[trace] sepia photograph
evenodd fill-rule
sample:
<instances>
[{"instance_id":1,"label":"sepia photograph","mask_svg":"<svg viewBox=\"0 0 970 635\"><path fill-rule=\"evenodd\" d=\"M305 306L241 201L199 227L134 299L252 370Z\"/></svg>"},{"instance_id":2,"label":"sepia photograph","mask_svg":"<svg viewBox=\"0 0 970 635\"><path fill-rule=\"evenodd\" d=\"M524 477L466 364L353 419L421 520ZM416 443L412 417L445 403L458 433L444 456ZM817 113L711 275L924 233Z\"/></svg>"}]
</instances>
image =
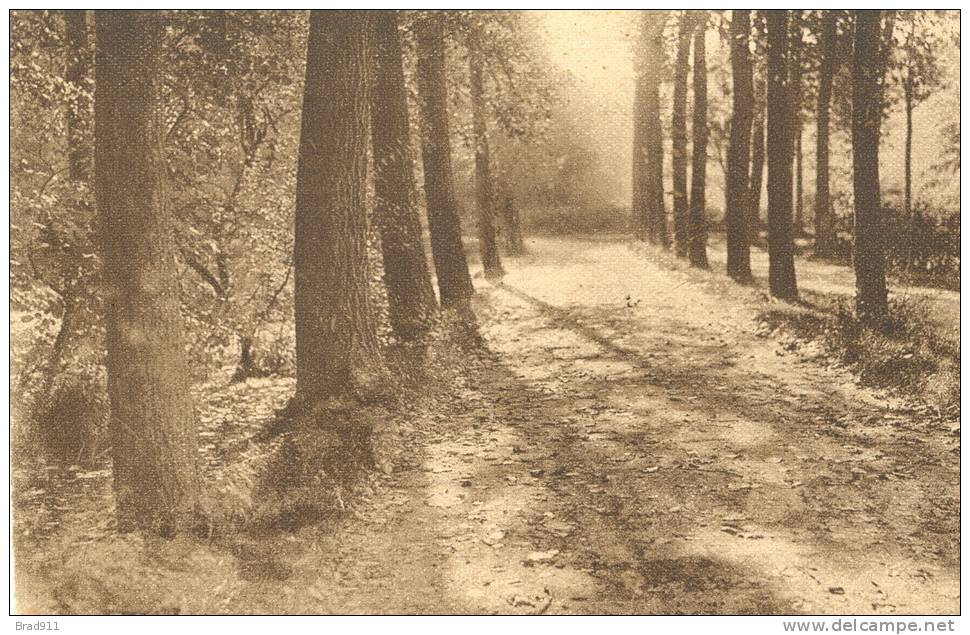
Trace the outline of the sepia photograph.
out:
<instances>
[{"instance_id":1,"label":"sepia photograph","mask_svg":"<svg viewBox=\"0 0 970 635\"><path fill-rule=\"evenodd\" d=\"M128 633L137 625L204 633L218 626L164 616L305 616L297 630L328 632L317 616L641 616L629 632L694 628L731 633L806 631L957 632L961 613L960 500L960 11L937 9L404 9L9 9L9 624L12 629ZM70 616L122 616L74 624Z\"/></svg>"}]
</instances>

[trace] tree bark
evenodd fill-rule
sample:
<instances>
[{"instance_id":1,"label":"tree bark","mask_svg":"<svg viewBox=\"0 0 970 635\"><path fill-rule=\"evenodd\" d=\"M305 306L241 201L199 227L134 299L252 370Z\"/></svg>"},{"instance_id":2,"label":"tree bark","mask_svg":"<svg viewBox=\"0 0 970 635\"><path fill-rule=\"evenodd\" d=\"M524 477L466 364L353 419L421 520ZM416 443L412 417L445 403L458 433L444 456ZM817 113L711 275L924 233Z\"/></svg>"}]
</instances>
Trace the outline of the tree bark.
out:
<instances>
[{"instance_id":1,"label":"tree bark","mask_svg":"<svg viewBox=\"0 0 970 635\"><path fill-rule=\"evenodd\" d=\"M793 231L793 236L803 234L803 228L801 144L802 129L803 51L802 30L803 12L799 10L792 10L789 27L791 31L788 47L790 68L789 75L789 102L792 121L791 128L791 140L792 146L791 159L793 167L792 173L793 207L794 216Z\"/></svg>"},{"instance_id":2,"label":"tree bark","mask_svg":"<svg viewBox=\"0 0 970 635\"><path fill-rule=\"evenodd\" d=\"M908 66L904 80L904 100L906 120L904 155L904 219L910 220L912 213L912 147L913 125L914 96L912 75L912 69Z\"/></svg>"},{"instance_id":3,"label":"tree bark","mask_svg":"<svg viewBox=\"0 0 970 635\"><path fill-rule=\"evenodd\" d=\"M368 83L368 68L371 62L371 15L364 11L311 11L297 180L294 261L297 393L295 401L308 405L332 397L368 398L378 391L385 374L371 313L366 243L367 219L365 201Z\"/></svg>"},{"instance_id":4,"label":"tree bark","mask_svg":"<svg viewBox=\"0 0 970 635\"><path fill-rule=\"evenodd\" d=\"M498 195L500 208L505 230L505 247L508 254L514 256L525 254L525 249L520 217L518 208L515 204L514 192L506 174L500 171Z\"/></svg>"},{"instance_id":5,"label":"tree bark","mask_svg":"<svg viewBox=\"0 0 970 635\"><path fill-rule=\"evenodd\" d=\"M648 238L654 243L669 248L670 242L668 233L663 184L663 142L660 109L660 86L664 55L663 29L666 12L646 11L642 15L642 56L639 71L639 80L642 84L644 117L644 142L646 153L643 178L642 205L648 228Z\"/></svg>"},{"instance_id":6,"label":"tree bark","mask_svg":"<svg viewBox=\"0 0 970 635\"><path fill-rule=\"evenodd\" d=\"M414 166L411 145L406 88L397 10L382 10L374 12L375 77L371 103L371 137L373 157L375 198L374 213L381 236L385 285L387 290L391 328L397 338L405 342L417 341L424 337L430 328L436 304L429 268L422 240L422 231L415 203Z\"/></svg>"},{"instance_id":7,"label":"tree bark","mask_svg":"<svg viewBox=\"0 0 970 635\"><path fill-rule=\"evenodd\" d=\"M749 194L751 198L749 205L749 219L748 224L750 243L754 243L759 239L761 223L761 207L762 191L764 187L765 157L766 97L767 83L763 74L759 74L758 80L755 85L755 111L752 135L751 164L751 172L749 180Z\"/></svg>"},{"instance_id":8,"label":"tree bark","mask_svg":"<svg viewBox=\"0 0 970 635\"><path fill-rule=\"evenodd\" d=\"M882 112L882 77L886 69L880 51L880 10L857 10L855 14L854 52L852 74L852 114L853 188L855 209L853 262L856 275L856 313L864 322L877 323L888 315L887 292L884 267L884 232L880 193L878 155Z\"/></svg>"},{"instance_id":9,"label":"tree bark","mask_svg":"<svg viewBox=\"0 0 970 635\"><path fill-rule=\"evenodd\" d=\"M96 192L105 282L107 367L114 482L120 529L140 528L167 535L194 527L200 487L198 467L196 418L190 392L176 279L172 220L166 192L166 168L162 147L164 128L160 97L161 28L157 11L97 11L95 134Z\"/></svg>"},{"instance_id":10,"label":"tree bark","mask_svg":"<svg viewBox=\"0 0 970 635\"><path fill-rule=\"evenodd\" d=\"M733 109L730 132L725 220L727 236L727 274L736 280L745 280L751 278L749 236L747 226L748 206L751 198L748 189L749 159L753 102L752 69L749 54L750 12L746 10L733 10L731 25L731 58L733 82Z\"/></svg>"},{"instance_id":11,"label":"tree bark","mask_svg":"<svg viewBox=\"0 0 970 635\"><path fill-rule=\"evenodd\" d=\"M633 110L632 184L631 222L635 239L642 241L647 240L650 230L650 224L644 199L647 151L646 144L646 116L644 95L645 91L644 83L641 79L638 60L637 77L635 88Z\"/></svg>"},{"instance_id":12,"label":"tree bark","mask_svg":"<svg viewBox=\"0 0 970 635\"><path fill-rule=\"evenodd\" d=\"M800 120L796 121L795 140L795 234L801 236L804 232L803 186L803 160L802 141L803 133Z\"/></svg>"},{"instance_id":13,"label":"tree bark","mask_svg":"<svg viewBox=\"0 0 970 635\"><path fill-rule=\"evenodd\" d=\"M688 140L686 110L687 102L690 44L696 22L692 13L685 10L680 18L674 76L673 100L671 122L672 157L673 211L674 242L676 255L683 258L687 257L689 246L689 203L687 185L687 169L688 161L687 148Z\"/></svg>"},{"instance_id":14,"label":"tree bark","mask_svg":"<svg viewBox=\"0 0 970 635\"><path fill-rule=\"evenodd\" d=\"M454 185L447 105L448 101L444 34L441 14L437 12L429 12L416 19L415 26L417 41L417 68L425 191L432 251L441 304L445 307L466 307L474 291L461 238L461 230Z\"/></svg>"},{"instance_id":15,"label":"tree bark","mask_svg":"<svg viewBox=\"0 0 970 635\"><path fill-rule=\"evenodd\" d=\"M819 256L832 255L835 229L831 208L829 171L830 106L836 62L837 28L838 13L834 10L826 10L823 18L820 42L820 62L816 117L816 187L814 207L815 253Z\"/></svg>"},{"instance_id":16,"label":"tree bark","mask_svg":"<svg viewBox=\"0 0 970 635\"><path fill-rule=\"evenodd\" d=\"M788 10L767 10L766 14L768 34L767 47L767 70L768 74L767 101L768 214L769 282L769 290L773 296L786 299L797 298L797 289L791 228L792 204L792 156L793 152L791 126L788 54Z\"/></svg>"},{"instance_id":17,"label":"tree bark","mask_svg":"<svg viewBox=\"0 0 970 635\"><path fill-rule=\"evenodd\" d=\"M706 176L708 129L707 114L707 76L705 42L707 23L706 12L698 21L694 35L694 72L693 76L694 100L692 134L693 138L691 192L689 207L689 261L692 266L705 269L709 267L706 251L707 236L706 217Z\"/></svg>"},{"instance_id":18,"label":"tree bark","mask_svg":"<svg viewBox=\"0 0 970 635\"><path fill-rule=\"evenodd\" d=\"M478 214L479 248L485 279L499 280L504 274L496 238L495 217L496 200L495 185L491 170L487 120L487 108L483 78L485 62L481 49L477 27L472 26L468 37L470 94L472 103L476 201Z\"/></svg>"}]
</instances>

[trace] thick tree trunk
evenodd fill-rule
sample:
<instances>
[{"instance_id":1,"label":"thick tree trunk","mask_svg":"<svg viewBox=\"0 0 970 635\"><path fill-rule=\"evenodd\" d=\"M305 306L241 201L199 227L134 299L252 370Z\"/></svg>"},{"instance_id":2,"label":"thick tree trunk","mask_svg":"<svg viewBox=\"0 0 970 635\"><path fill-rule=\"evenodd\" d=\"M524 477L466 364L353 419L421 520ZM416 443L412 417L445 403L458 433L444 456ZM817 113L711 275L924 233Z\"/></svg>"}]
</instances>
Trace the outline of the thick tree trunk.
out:
<instances>
[{"instance_id":1,"label":"thick tree trunk","mask_svg":"<svg viewBox=\"0 0 970 635\"><path fill-rule=\"evenodd\" d=\"M499 279L504 275L497 243L495 221L496 196L490 161L487 119L487 108L483 78L485 62L478 39L477 27L472 27L468 40L469 58L469 79L473 116L473 134L475 165L475 182L479 237L479 248L484 276L488 279Z\"/></svg>"},{"instance_id":2,"label":"thick tree trunk","mask_svg":"<svg viewBox=\"0 0 970 635\"><path fill-rule=\"evenodd\" d=\"M95 134L96 189L105 282L107 367L114 482L120 528L143 528L166 535L193 528L200 489L195 416L189 385L176 278L172 222L166 194L166 168L162 149L163 121L160 97L160 66L161 32L158 12L148 11L101 11L97 12Z\"/></svg>"},{"instance_id":3,"label":"thick tree trunk","mask_svg":"<svg viewBox=\"0 0 970 635\"><path fill-rule=\"evenodd\" d=\"M727 236L727 274L735 279L744 280L751 278L749 236L747 227L748 205L751 197L748 191L749 157L753 103L752 69L749 54L750 12L746 10L733 10L731 25L731 58L733 82L733 109L730 132L725 220Z\"/></svg>"},{"instance_id":4,"label":"thick tree trunk","mask_svg":"<svg viewBox=\"0 0 970 635\"><path fill-rule=\"evenodd\" d=\"M374 213L381 238L385 285L387 290L391 328L398 339L405 342L420 340L430 329L436 303L422 239L421 225L415 205L414 165L411 147L406 89L397 11L383 10L374 12L375 58L375 77L371 105L371 137L373 153L375 200Z\"/></svg>"},{"instance_id":5,"label":"thick tree trunk","mask_svg":"<svg viewBox=\"0 0 970 635\"><path fill-rule=\"evenodd\" d=\"M751 198L748 208L749 214L748 224L750 243L755 243L759 238L761 223L761 203L764 186L765 158L766 98L767 82L762 72L755 85L755 110L754 121L752 129L751 170L749 181L749 194Z\"/></svg>"},{"instance_id":6,"label":"thick tree trunk","mask_svg":"<svg viewBox=\"0 0 970 635\"><path fill-rule=\"evenodd\" d=\"M674 75L673 100L671 122L672 157L673 211L674 242L676 255L683 258L687 257L689 245L689 203L687 185L687 169L688 161L687 148L688 140L686 111L687 101L690 45L696 21L691 11L684 11L680 19Z\"/></svg>"},{"instance_id":7,"label":"thick tree trunk","mask_svg":"<svg viewBox=\"0 0 970 635\"><path fill-rule=\"evenodd\" d=\"M837 25L838 13L834 10L826 10L823 19L820 43L820 56L819 83L816 114L816 186L814 206L815 252L817 256L827 256L833 254L835 225L831 210L829 170L830 106L836 61Z\"/></svg>"},{"instance_id":8,"label":"thick tree trunk","mask_svg":"<svg viewBox=\"0 0 970 635\"><path fill-rule=\"evenodd\" d=\"M707 236L706 217L706 174L708 133L707 110L707 76L705 42L707 26L706 13L702 13L695 30L693 46L694 50L694 72L693 76L694 100L692 134L693 138L691 192L689 207L689 261L692 266L705 269L709 267L706 251Z\"/></svg>"},{"instance_id":9,"label":"thick tree trunk","mask_svg":"<svg viewBox=\"0 0 970 635\"><path fill-rule=\"evenodd\" d=\"M876 324L887 316L887 292L884 267L884 227L880 196L878 156L882 110L882 78L885 68L880 51L880 10L860 10L855 12L855 28L852 76L852 115L853 187L855 211L853 260L856 276L856 312L861 320Z\"/></svg>"},{"instance_id":10,"label":"thick tree trunk","mask_svg":"<svg viewBox=\"0 0 970 635\"><path fill-rule=\"evenodd\" d=\"M643 102L645 126L644 131L644 143L646 151L646 160L644 166L642 204L646 211L645 215L648 225L648 239L667 248L671 244L668 233L663 184L663 142L660 109L660 87L664 56L663 47L663 29L666 13L662 11L644 11L642 19L642 56L639 72L643 88Z\"/></svg>"},{"instance_id":11,"label":"thick tree trunk","mask_svg":"<svg viewBox=\"0 0 970 635\"><path fill-rule=\"evenodd\" d=\"M365 399L380 390L384 369L371 313L366 243L367 216L364 198L366 167L368 71L371 61L371 14L364 11L311 11L297 181L294 248L297 403L310 404L332 397L352 396Z\"/></svg>"},{"instance_id":12,"label":"thick tree trunk","mask_svg":"<svg viewBox=\"0 0 970 635\"><path fill-rule=\"evenodd\" d=\"M474 292L461 237L461 229L454 186L447 105L448 101L444 35L441 13L431 11L415 20L417 40L417 66L425 192L433 258L441 303L445 308L466 306Z\"/></svg>"},{"instance_id":13,"label":"thick tree trunk","mask_svg":"<svg viewBox=\"0 0 970 635\"><path fill-rule=\"evenodd\" d=\"M791 228L792 204L792 125L787 57L788 39L788 10L770 10L766 12L768 30L767 61L768 82L767 105L768 212L769 284L770 293L776 297L788 299L797 297L797 289Z\"/></svg>"}]
</instances>

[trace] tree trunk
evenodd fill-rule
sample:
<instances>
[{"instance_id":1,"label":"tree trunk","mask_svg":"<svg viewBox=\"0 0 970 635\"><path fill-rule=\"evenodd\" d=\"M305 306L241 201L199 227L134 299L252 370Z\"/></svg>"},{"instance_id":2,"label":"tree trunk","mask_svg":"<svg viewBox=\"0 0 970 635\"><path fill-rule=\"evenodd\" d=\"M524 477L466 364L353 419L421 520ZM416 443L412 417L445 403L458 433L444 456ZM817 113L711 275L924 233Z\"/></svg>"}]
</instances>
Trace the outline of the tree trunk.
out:
<instances>
[{"instance_id":1,"label":"tree trunk","mask_svg":"<svg viewBox=\"0 0 970 635\"><path fill-rule=\"evenodd\" d=\"M887 292L884 267L884 232L880 193L878 156L882 110L882 78L885 68L880 51L880 10L860 10L855 12L855 28L852 79L852 115L853 187L855 211L853 260L856 276L856 313L864 322L877 323L887 316Z\"/></svg>"},{"instance_id":2,"label":"tree trunk","mask_svg":"<svg viewBox=\"0 0 970 635\"><path fill-rule=\"evenodd\" d=\"M687 258L689 241L689 213L687 183L687 145L688 141L686 113L690 44L695 24L694 15L689 11L684 11L680 19L675 67L671 124L672 156L673 210L674 241L676 256Z\"/></svg>"},{"instance_id":3,"label":"tree trunk","mask_svg":"<svg viewBox=\"0 0 970 635\"><path fill-rule=\"evenodd\" d=\"M731 58L733 82L733 109L730 132L725 220L727 236L727 274L736 280L745 280L751 278L749 236L747 226L747 211L750 198L748 187L750 144L753 102L752 69L749 54L750 12L746 10L733 10L731 25Z\"/></svg>"},{"instance_id":4,"label":"tree trunk","mask_svg":"<svg viewBox=\"0 0 970 635\"><path fill-rule=\"evenodd\" d=\"M707 237L705 197L708 131L707 112L707 75L705 45L707 21L706 13L702 13L694 34L694 73L693 77L694 99L692 134L693 139L691 193L689 205L689 261L691 266L708 269L706 249Z\"/></svg>"},{"instance_id":5,"label":"tree trunk","mask_svg":"<svg viewBox=\"0 0 970 635\"><path fill-rule=\"evenodd\" d=\"M769 281L769 292L776 297L788 299L797 297L797 290L791 229L792 203L792 143L789 83L787 57L788 39L788 10L767 10L766 14L768 31L767 50L768 81L767 94L768 219Z\"/></svg>"},{"instance_id":6,"label":"tree trunk","mask_svg":"<svg viewBox=\"0 0 970 635\"><path fill-rule=\"evenodd\" d=\"M368 67L372 61L370 45L371 14L364 11L311 11L297 180L294 260L297 402L308 405L332 397L353 396L366 399L378 390L384 374L368 293L367 216L364 197L366 170Z\"/></svg>"},{"instance_id":7,"label":"tree trunk","mask_svg":"<svg viewBox=\"0 0 970 635\"><path fill-rule=\"evenodd\" d=\"M792 165L792 180L794 221L792 230L793 236L801 235L803 231L803 214L801 195L801 149L802 119L801 115L802 107L802 90L803 76L802 29L803 12L799 10L792 10L789 26L790 30L790 36L788 47L790 69L789 74L789 86L788 90L790 113L792 119L790 141L792 145L791 157Z\"/></svg>"},{"instance_id":8,"label":"tree trunk","mask_svg":"<svg viewBox=\"0 0 970 635\"><path fill-rule=\"evenodd\" d=\"M663 142L660 109L660 86L664 55L663 50L663 29L666 12L658 11L644 11L642 17L643 55L640 66L640 81L643 85L644 131L644 143L646 151L643 180L642 203L646 211L645 215L648 225L648 238L656 244L669 247L670 241L667 229L667 223L663 185Z\"/></svg>"},{"instance_id":9,"label":"tree trunk","mask_svg":"<svg viewBox=\"0 0 970 635\"><path fill-rule=\"evenodd\" d=\"M448 101L445 50L442 16L439 12L429 12L415 21L417 40L417 71L420 111L422 154L425 192L433 258L441 303L445 308L466 306L474 292L461 237L461 229L454 186L447 105Z\"/></svg>"},{"instance_id":10,"label":"tree trunk","mask_svg":"<svg viewBox=\"0 0 970 635\"><path fill-rule=\"evenodd\" d=\"M802 140L803 133L800 120L796 121L795 140L795 234L801 236L804 232L803 186L803 163Z\"/></svg>"},{"instance_id":11,"label":"tree trunk","mask_svg":"<svg viewBox=\"0 0 970 635\"><path fill-rule=\"evenodd\" d=\"M750 195L748 228L751 245L759 239L761 223L761 204L762 192L764 184L765 160L766 93L767 83L763 73L759 75L755 91L755 114L752 134L751 165L751 172L749 180L749 195Z\"/></svg>"},{"instance_id":12,"label":"tree trunk","mask_svg":"<svg viewBox=\"0 0 970 635\"><path fill-rule=\"evenodd\" d=\"M487 108L483 78L485 61L478 39L477 28L473 26L468 36L469 64L469 79L473 116L473 134L475 165L475 184L479 231L479 248L485 279L499 279L504 275L497 243L495 223L495 209L496 205L495 186L491 170L487 121Z\"/></svg>"},{"instance_id":13,"label":"tree trunk","mask_svg":"<svg viewBox=\"0 0 970 635\"><path fill-rule=\"evenodd\" d=\"M189 370L183 346L182 323L176 278L171 212L166 195L166 168L162 147L164 124L160 99L161 37L159 14L153 11L97 11L95 135L96 188L105 282L107 367L114 482L120 529L142 528L165 535L190 529L194 525L200 487L195 416L189 385Z\"/></svg>"},{"instance_id":14,"label":"tree trunk","mask_svg":"<svg viewBox=\"0 0 970 635\"><path fill-rule=\"evenodd\" d=\"M838 13L834 10L827 10L823 16L822 31L820 41L820 62L816 117L816 186L814 211L815 243L815 253L819 256L829 256L833 253L835 225L831 210L829 170L830 106L836 62L837 28Z\"/></svg>"},{"instance_id":15,"label":"tree trunk","mask_svg":"<svg viewBox=\"0 0 970 635\"><path fill-rule=\"evenodd\" d=\"M904 154L904 217L908 222L912 214L912 144L914 99L913 92L912 69L908 66L906 78L904 80L904 95L906 122Z\"/></svg>"},{"instance_id":16,"label":"tree trunk","mask_svg":"<svg viewBox=\"0 0 970 635\"><path fill-rule=\"evenodd\" d=\"M420 340L430 329L436 303L423 243L420 222L415 205L414 167L411 147L406 88L397 10L382 10L374 13L375 69L374 91L371 100L371 136L373 156L375 197L374 214L380 232L385 282L388 298L390 324L398 340L409 342Z\"/></svg>"},{"instance_id":17,"label":"tree trunk","mask_svg":"<svg viewBox=\"0 0 970 635\"><path fill-rule=\"evenodd\" d=\"M506 252L510 255L515 256L524 254L525 250L520 217L518 209L515 204L514 193L506 175L503 173L499 178L499 207L501 211L505 232L505 242Z\"/></svg>"},{"instance_id":18,"label":"tree trunk","mask_svg":"<svg viewBox=\"0 0 970 635\"><path fill-rule=\"evenodd\" d=\"M647 154L646 141L646 116L644 95L645 89L641 76L638 58L633 109L633 138L632 161L632 192L631 221L634 235L636 239L643 241L648 238L650 226L647 209L644 196Z\"/></svg>"}]
</instances>

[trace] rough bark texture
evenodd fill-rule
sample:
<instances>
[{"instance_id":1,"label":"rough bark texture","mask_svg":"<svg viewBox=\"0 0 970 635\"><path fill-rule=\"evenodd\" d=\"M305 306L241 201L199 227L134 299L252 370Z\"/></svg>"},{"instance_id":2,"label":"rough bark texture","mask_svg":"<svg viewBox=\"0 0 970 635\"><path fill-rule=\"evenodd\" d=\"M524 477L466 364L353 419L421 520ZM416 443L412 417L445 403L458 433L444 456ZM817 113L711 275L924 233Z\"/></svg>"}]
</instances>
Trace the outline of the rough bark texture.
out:
<instances>
[{"instance_id":1,"label":"rough bark texture","mask_svg":"<svg viewBox=\"0 0 970 635\"><path fill-rule=\"evenodd\" d=\"M856 311L860 319L871 322L882 320L887 314L887 292L884 267L884 232L880 193L878 158L882 104L882 77L885 69L880 51L880 10L861 10L855 12L855 28L852 76L852 135L853 157L853 189L855 210L853 259L856 276Z\"/></svg>"},{"instance_id":2,"label":"rough bark texture","mask_svg":"<svg viewBox=\"0 0 970 635\"><path fill-rule=\"evenodd\" d=\"M728 156L728 170L725 218L727 238L727 274L736 279L747 279L751 277L749 237L747 226L748 206L751 198L748 189L750 145L753 104L752 68L749 53L750 12L746 10L733 10L731 25L731 58L733 82L733 105Z\"/></svg>"},{"instance_id":3,"label":"rough bark texture","mask_svg":"<svg viewBox=\"0 0 970 635\"><path fill-rule=\"evenodd\" d=\"M707 112L707 74L705 44L707 22L706 14L697 23L694 35L694 72L693 76L694 100L692 134L692 160L691 193L689 207L689 261L692 267L709 268L706 250L707 237L706 216L706 175L708 131Z\"/></svg>"},{"instance_id":4,"label":"rough bark texture","mask_svg":"<svg viewBox=\"0 0 970 635\"><path fill-rule=\"evenodd\" d=\"M837 27L838 13L833 10L826 10L823 19L820 41L820 61L816 116L816 175L814 208L815 254L821 256L830 255L833 250L835 234L835 224L831 209L829 149L830 129L830 110L833 81L836 63Z\"/></svg>"},{"instance_id":5,"label":"rough bark texture","mask_svg":"<svg viewBox=\"0 0 970 635\"><path fill-rule=\"evenodd\" d=\"M693 33L695 22L692 12L686 10L680 18L675 66L671 123L672 153L673 219L675 252L678 257L686 258L689 244L689 208L687 184L687 172L688 160L687 149L688 139L686 113L690 44Z\"/></svg>"},{"instance_id":6,"label":"rough bark texture","mask_svg":"<svg viewBox=\"0 0 970 635\"><path fill-rule=\"evenodd\" d=\"M308 405L330 397L367 397L377 392L384 373L368 293L368 259L366 249L367 218L364 198L367 128L368 71L371 61L370 38L371 14L361 11L311 11L297 180L294 251L297 401Z\"/></svg>"},{"instance_id":7,"label":"rough bark texture","mask_svg":"<svg viewBox=\"0 0 970 635\"><path fill-rule=\"evenodd\" d=\"M767 70L768 74L767 113L768 205L769 290L773 296L788 299L797 297L797 289L791 228L792 204L792 138L787 56L788 30L788 14L786 10L770 10L766 12L768 36L767 45Z\"/></svg>"},{"instance_id":8,"label":"rough bark texture","mask_svg":"<svg viewBox=\"0 0 970 635\"><path fill-rule=\"evenodd\" d=\"M670 243L668 232L663 185L663 142L660 109L660 86L664 55L663 29L666 11L644 11L642 19L642 55L639 67L639 80L642 84L643 97L644 142L646 157L643 168L641 205L648 229L647 234L651 242L667 247Z\"/></svg>"},{"instance_id":9,"label":"rough bark texture","mask_svg":"<svg viewBox=\"0 0 970 635\"><path fill-rule=\"evenodd\" d=\"M480 256L482 261L484 276L488 279L499 279L504 275L496 238L495 213L496 203L495 186L490 163L487 118L487 108L483 78L485 63L484 56L481 50L476 27L472 27L468 38L469 60L469 80L473 119L473 134L475 165L475 182Z\"/></svg>"},{"instance_id":10,"label":"rough bark texture","mask_svg":"<svg viewBox=\"0 0 970 635\"><path fill-rule=\"evenodd\" d=\"M97 12L95 136L96 188L105 282L107 366L114 483L120 527L148 529L166 535L193 527L199 492L196 420L188 382L189 371L183 347L182 326L176 278L171 212L167 203L162 137L164 128L160 99L160 14L150 11L101 11Z\"/></svg>"},{"instance_id":11,"label":"rough bark texture","mask_svg":"<svg viewBox=\"0 0 970 635\"><path fill-rule=\"evenodd\" d=\"M415 21L418 57L417 64L424 183L432 251L441 304L446 307L466 306L474 291L461 238L461 230L455 193L449 133L444 35L441 14L431 11Z\"/></svg>"},{"instance_id":12,"label":"rough bark texture","mask_svg":"<svg viewBox=\"0 0 970 635\"><path fill-rule=\"evenodd\" d=\"M436 304L428 263L424 250L421 227L415 203L414 166L411 147L406 89L397 12L392 9L374 12L375 66L374 88L371 101L371 137L373 153L375 199L374 214L381 238L385 283L388 297L390 322L394 333L402 341L420 340L430 329Z\"/></svg>"}]
</instances>

